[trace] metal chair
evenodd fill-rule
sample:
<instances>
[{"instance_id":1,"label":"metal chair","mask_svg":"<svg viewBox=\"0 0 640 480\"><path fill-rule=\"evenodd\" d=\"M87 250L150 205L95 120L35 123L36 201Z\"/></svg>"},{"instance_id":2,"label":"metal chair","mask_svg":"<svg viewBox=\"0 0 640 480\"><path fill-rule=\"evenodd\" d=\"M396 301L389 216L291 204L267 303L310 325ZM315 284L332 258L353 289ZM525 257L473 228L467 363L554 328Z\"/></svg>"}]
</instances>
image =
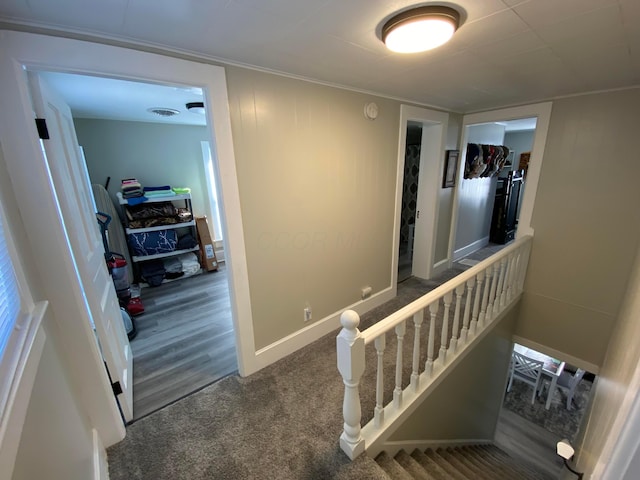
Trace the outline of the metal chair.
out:
<instances>
[{"instance_id":1,"label":"metal chair","mask_svg":"<svg viewBox=\"0 0 640 480\"><path fill-rule=\"evenodd\" d=\"M541 379L543 367L543 362L529 358L517 352L512 352L512 364L510 378L507 390L508 393L511 389L512 385L514 379L524 382L534 387L531 399L531 403L534 404L536 395L541 385Z\"/></svg>"}]
</instances>

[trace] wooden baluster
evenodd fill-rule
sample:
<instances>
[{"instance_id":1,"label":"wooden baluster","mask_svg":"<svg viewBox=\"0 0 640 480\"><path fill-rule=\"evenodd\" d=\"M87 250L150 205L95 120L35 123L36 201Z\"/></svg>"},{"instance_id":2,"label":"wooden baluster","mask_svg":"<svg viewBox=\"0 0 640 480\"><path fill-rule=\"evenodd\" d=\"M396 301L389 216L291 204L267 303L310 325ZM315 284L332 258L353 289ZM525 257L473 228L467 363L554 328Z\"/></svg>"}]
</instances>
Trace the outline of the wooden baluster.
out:
<instances>
[{"instance_id":1,"label":"wooden baluster","mask_svg":"<svg viewBox=\"0 0 640 480\"><path fill-rule=\"evenodd\" d=\"M446 361L447 348L448 338L449 318L450 314L450 307L452 302L453 296L452 291L448 291L443 297L444 307L443 321L442 322L441 339L439 355L439 358L442 365L445 365Z\"/></svg>"},{"instance_id":2,"label":"wooden baluster","mask_svg":"<svg viewBox=\"0 0 640 480\"><path fill-rule=\"evenodd\" d=\"M419 312L415 313L413 317L414 323L414 339L413 358L411 380L411 384L415 392L417 392L419 385L419 369L420 347L420 340L421 326L423 322L423 315L424 311L420 310Z\"/></svg>"},{"instance_id":3,"label":"wooden baluster","mask_svg":"<svg viewBox=\"0 0 640 480\"><path fill-rule=\"evenodd\" d=\"M429 336L428 340L427 359L425 363L425 370L428 376L431 376L433 372L433 356L434 352L435 330L435 325L436 317L439 307L439 299L429 305L430 317Z\"/></svg>"},{"instance_id":4,"label":"wooden baluster","mask_svg":"<svg viewBox=\"0 0 640 480\"><path fill-rule=\"evenodd\" d=\"M524 257L525 253L525 248L519 250L518 255L518 267L516 284L517 286L517 294L521 293L523 288L526 271L526 265L527 263Z\"/></svg>"},{"instance_id":5,"label":"wooden baluster","mask_svg":"<svg viewBox=\"0 0 640 480\"><path fill-rule=\"evenodd\" d=\"M376 427L381 427L384 423L384 408L383 404L384 390L384 385L383 358L386 346L386 334L382 334L381 336L376 338L374 342L377 354L377 370L376 393L376 406L374 412L374 423Z\"/></svg>"},{"instance_id":6,"label":"wooden baluster","mask_svg":"<svg viewBox=\"0 0 640 480\"><path fill-rule=\"evenodd\" d=\"M480 313L478 321L478 325L482 327L488 323L486 319L487 315L488 301L490 286L492 268L490 266L485 269L485 282L484 289L482 295L482 300Z\"/></svg>"},{"instance_id":7,"label":"wooden baluster","mask_svg":"<svg viewBox=\"0 0 640 480\"><path fill-rule=\"evenodd\" d=\"M500 262L499 279L497 288L495 305L497 306L496 313L504 308L505 304L505 278L506 274L507 258L503 257Z\"/></svg>"},{"instance_id":8,"label":"wooden baluster","mask_svg":"<svg viewBox=\"0 0 640 480\"><path fill-rule=\"evenodd\" d=\"M510 302L514 296L514 291L513 286L515 273L516 261L516 257L513 251L509 256L507 273L507 285L506 302Z\"/></svg>"},{"instance_id":9,"label":"wooden baluster","mask_svg":"<svg viewBox=\"0 0 640 480\"><path fill-rule=\"evenodd\" d=\"M475 277L466 282L466 284L460 285L458 288L466 289L465 306L463 316L463 325L461 333L460 339L462 343L466 343L468 339L468 334L470 326L471 312L471 302L474 284L475 284ZM458 290L455 291L458 293Z\"/></svg>"},{"instance_id":10,"label":"wooden baluster","mask_svg":"<svg viewBox=\"0 0 640 480\"><path fill-rule=\"evenodd\" d=\"M475 334L477 330L479 320L480 308L480 303L482 292L482 287L484 282L485 276L484 272L480 272L476 277L477 285L475 291L474 302L470 332L473 334ZM469 280L473 282L473 279Z\"/></svg>"},{"instance_id":11,"label":"wooden baluster","mask_svg":"<svg viewBox=\"0 0 640 480\"><path fill-rule=\"evenodd\" d=\"M403 356L403 342L406 331L406 322L404 321L395 327L395 331L397 338L396 374L395 375L395 388L393 394L393 399L395 407L399 409L402 405L402 378Z\"/></svg>"},{"instance_id":12,"label":"wooden baluster","mask_svg":"<svg viewBox=\"0 0 640 480\"><path fill-rule=\"evenodd\" d=\"M456 301L452 331L451 341L449 346L449 350L453 355L456 352L458 344L458 332L460 328L460 312L461 308L462 298L464 291L465 284L463 283L456 287L455 291L456 295ZM464 323L463 325L463 331L464 329Z\"/></svg>"},{"instance_id":13,"label":"wooden baluster","mask_svg":"<svg viewBox=\"0 0 640 480\"><path fill-rule=\"evenodd\" d=\"M343 327L336 340L337 348L337 365L345 386L345 391L343 403L343 432L340 437L340 444L342 449L352 460L364 452L365 442L361 435L361 407L359 393L359 383L365 368L365 346L364 339L357 327L361 321L356 311L348 310L342 313L340 320Z\"/></svg>"},{"instance_id":14,"label":"wooden baluster","mask_svg":"<svg viewBox=\"0 0 640 480\"><path fill-rule=\"evenodd\" d=\"M522 246L519 250L519 263L518 286L518 293L522 291L524 284L528 262L530 254L531 248L531 240L528 243Z\"/></svg>"},{"instance_id":15,"label":"wooden baluster","mask_svg":"<svg viewBox=\"0 0 640 480\"><path fill-rule=\"evenodd\" d=\"M494 306L495 302L498 279L499 271L499 263L494 263L493 268L491 284L491 288L489 294L488 301L487 310L485 318L485 325L487 325L493 320L495 316ZM497 312L497 307L495 309ZM491 267L488 268L491 269Z\"/></svg>"}]
</instances>

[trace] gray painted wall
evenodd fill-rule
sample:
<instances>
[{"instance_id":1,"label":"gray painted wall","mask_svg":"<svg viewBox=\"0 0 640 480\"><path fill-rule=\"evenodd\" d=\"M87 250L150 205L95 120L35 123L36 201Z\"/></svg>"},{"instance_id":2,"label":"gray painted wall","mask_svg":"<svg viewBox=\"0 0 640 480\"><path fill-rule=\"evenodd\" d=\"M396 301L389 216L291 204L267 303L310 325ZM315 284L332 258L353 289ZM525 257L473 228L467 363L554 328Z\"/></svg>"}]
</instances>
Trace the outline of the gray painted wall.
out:
<instances>
[{"instance_id":1,"label":"gray painted wall","mask_svg":"<svg viewBox=\"0 0 640 480\"><path fill-rule=\"evenodd\" d=\"M638 185L640 170L636 144L640 89L629 90L563 99L554 102L532 221L535 232L518 329L518 335L597 365L602 365L610 336L623 298L640 238L640 189Z\"/></svg>"},{"instance_id":2,"label":"gray painted wall","mask_svg":"<svg viewBox=\"0 0 640 480\"><path fill-rule=\"evenodd\" d=\"M363 286L371 286L374 294L390 286L394 215L400 104L396 101L233 67L227 67L227 80L244 230L256 348L262 348L307 326L303 319L303 310L307 304L312 308L313 319L322 319L359 300ZM362 106L371 100L378 104L380 113L375 121L365 119Z\"/></svg>"},{"instance_id":3,"label":"gray painted wall","mask_svg":"<svg viewBox=\"0 0 640 480\"><path fill-rule=\"evenodd\" d=\"M85 480L93 477L93 440L91 430L87 427L73 392L69 385L58 353L59 347L54 347L47 331L47 339L39 365L21 436L20 445L17 455L12 480L29 480L41 478L77 480Z\"/></svg>"},{"instance_id":4,"label":"gray painted wall","mask_svg":"<svg viewBox=\"0 0 640 480\"><path fill-rule=\"evenodd\" d=\"M206 127L109 120L87 119L74 119L79 143L84 149L89 175L92 183L105 184L107 177L111 177L109 192L115 202L115 193L120 190L120 183L123 178L136 177L144 186L165 185L191 187L194 215L205 215L204 204L207 198L201 142L210 140Z\"/></svg>"},{"instance_id":5,"label":"gray painted wall","mask_svg":"<svg viewBox=\"0 0 640 480\"><path fill-rule=\"evenodd\" d=\"M585 422L587 426L583 438L577 440L583 445L578 449L580 471L584 470L588 473L592 472L599 457L601 462L608 463L608 456L613 454L606 443L609 435L613 432L615 442L626 419L633 400L638 394L637 376L640 365L640 349L636 347L640 342L640 285L640 248L633 264L633 270L614 330L607 351L606 357L600 373L591 409ZM638 456L636 452L633 468L638 472Z\"/></svg>"}]
</instances>

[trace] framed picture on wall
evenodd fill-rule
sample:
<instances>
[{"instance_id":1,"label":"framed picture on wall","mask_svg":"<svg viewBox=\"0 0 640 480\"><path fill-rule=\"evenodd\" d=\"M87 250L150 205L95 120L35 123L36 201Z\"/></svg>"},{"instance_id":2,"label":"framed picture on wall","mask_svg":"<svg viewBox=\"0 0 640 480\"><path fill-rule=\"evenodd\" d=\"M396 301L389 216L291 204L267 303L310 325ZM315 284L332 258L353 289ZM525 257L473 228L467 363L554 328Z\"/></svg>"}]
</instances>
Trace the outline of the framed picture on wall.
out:
<instances>
[{"instance_id":1,"label":"framed picture on wall","mask_svg":"<svg viewBox=\"0 0 640 480\"><path fill-rule=\"evenodd\" d=\"M457 168L459 155L459 150L447 150L445 160L443 180L442 188L449 188L454 186L457 172Z\"/></svg>"}]
</instances>

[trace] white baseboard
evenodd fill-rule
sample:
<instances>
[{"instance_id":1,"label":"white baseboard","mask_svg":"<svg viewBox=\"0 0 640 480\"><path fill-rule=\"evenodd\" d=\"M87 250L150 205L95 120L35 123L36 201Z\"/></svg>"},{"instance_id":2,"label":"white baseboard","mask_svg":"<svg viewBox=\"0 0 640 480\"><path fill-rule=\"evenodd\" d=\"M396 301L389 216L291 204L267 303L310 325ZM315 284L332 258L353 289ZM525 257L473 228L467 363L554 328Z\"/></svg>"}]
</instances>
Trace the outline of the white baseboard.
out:
<instances>
[{"instance_id":1,"label":"white baseboard","mask_svg":"<svg viewBox=\"0 0 640 480\"><path fill-rule=\"evenodd\" d=\"M489 243L489 236L486 236L464 247L454 251L453 256L453 261L456 261L471 254L472 253L488 245Z\"/></svg>"},{"instance_id":2,"label":"white baseboard","mask_svg":"<svg viewBox=\"0 0 640 480\"><path fill-rule=\"evenodd\" d=\"M93 441L93 480L109 480L108 465L106 452L101 441L97 429L92 429Z\"/></svg>"},{"instance_id":3,"label":"white baseboard","mask_svg":"<svg viewBox=\"0 0 640 480\"><path fill-rule=\"evenodd\" d=\"M432 272L432 276L435 276L440 274L447 270L449 267L449 260L448 258L436 263L433 267Z\"/></svg>"},{"instance_id":4,"label":"white baseboard","mask_svg":"<svg viewBox=\"0 0 640 480\"><path fill-rule=\"evenodd\" d=\"M493 444L494 442L489 439L456 439L452 440L418 440L396 441L388 441L383 444L381 450L385 452L392 457L396 455L399 451L404 450L410 454L416 449L423 451L429 448L441 448L462 446L469 445L480 445Z\"/></svg>"},{"instance_id":5,"label":"white baseboard","mask_svg":"<svg viewBox=\"0 0 640 480\"><path fill-rule=\"evenodd\" d=\"M355 311L360 315L394 298L395 294L394 288L390 286L380 292L376 293L366 300L357 302L344 308L339 311L261 349L256 352L255 357L256 371L261 369L287 356L329 333L340 328L340 315L346 310L350 309Z\"/></svg>"}]
</instances>

